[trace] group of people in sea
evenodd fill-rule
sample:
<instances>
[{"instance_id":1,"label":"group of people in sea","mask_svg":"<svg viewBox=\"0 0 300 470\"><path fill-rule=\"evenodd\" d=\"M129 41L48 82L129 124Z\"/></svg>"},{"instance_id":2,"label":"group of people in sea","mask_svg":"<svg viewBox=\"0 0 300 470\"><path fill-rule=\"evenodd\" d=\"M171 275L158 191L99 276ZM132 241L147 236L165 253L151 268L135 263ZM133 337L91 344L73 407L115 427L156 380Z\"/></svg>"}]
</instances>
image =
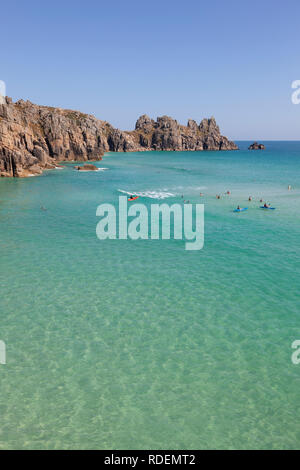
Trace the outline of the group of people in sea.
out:
<instances>
[{"instance_id":1,"label":"group of people in sea","mask_svg":"<svg viewBox=\"0 0 300 470\"><path fill-rule=\"evenodd\" d=\"M264 208L269 208L270 206L270 204L267 204L267 203L263 201L263 199L260 199L260 203L263 203L264 202ZM217 194L216 197L216 199L221 199L221 194ZM248 200L250 203L253 199L253 197L251 196L249 196ZM231 193L232 192L228 191L224 194L227 195L231 195ZM241 210L240 206L238 204L237 210ZM200 193L200 196L203 196L203 193Z\"/></svg>"},{"instance_id":2,"label":"group of people in sea","mask_svg":"<svg viewBox=\"0 0 300 470\"><path fill-rule=\"evenodd\" d=\"M260 203L263 203L263 206L260 207L267 209L271 208L271 204L270 204L266 202L261 198L260 201ZM253 199L253 197L251 196L249 196L248 200L250 203ZM290 185L288 185L288 191L290 191L292 190L292 186ZM217 199L221 199L221 195L219 194L215 196ZM237 209L238 211L242 210L242 209L239 204L237 207ZM228 191L224 194L229 195L232 193L229 191ZM203 193L200 193L200 197L202 194Z\"/></svg>"},{"instance_id":3,"label":"group of people in sea","mask_svg":"<svg viewBox=\"0 0 300 470\"><path fill-rule=\"evenodd\" d=\"M270 204L266 202L265 202L261 197L259 202L263 204L264 205L260 207L262 208L267 209L274 209ZM240 205L238 205L236 211L240 211L248 209L246 208L241 208ZM226 196L227 196L231 195L231 191L227 190L224 194ZM216 199L220 200L221 198L221 194L217 194L216 197ZM250 203L253 199L254 198L250 195L248 198L248 200ZM292 190L292 186L290 185L288 185L288 191L290 191ZM200 197L204 197L204 193L202 192L199 193ZM190 201L189 200L185 200L182 202L186 203L190 203ZM184 198L184 194L180 197L183 199Z\"/></svg>"},{"instance_id":4,"label":"group of people in sea","mask_svg":"<svg viewBox=\"0 0 300 470\"><path fill-rule=\"evenodd\" d=\"M221 194L217 194L216 197L216 199L221 199ZM248 200L250 203L253 199L253 197L251 196L250 197L249 195ZM228 191L224 194L229 195L231 195L231 193L232 192ZM264 202L263 199L260 199L260 203ZM200 196L203 196L202 192L201 194L200 192Z\"/></svg>"},{"instance_id":5,"label":"group of people in sea","mask_svg":"<svg viewBox=\"0 0 300 470\"><path fill-rule=\"evenodd\" d=\"M261 203L265 202L264 203L264 208L269 208L270 206L270 204L268 204L261 199L260 200ZM189 200L185 200L182 202L189 204L190 202ZM218 199L221 199L221 195L219 194L220 195L216 195L217 200ZM252 201L252 196L249 196L248 201ZM231 194L230 191L228 191L224 194L229 195ZM202 193L200 193L200 197L204 197L204 194ZM241 210L240 206L238 204L237 210ZM181 197L183 200L184 196L184 195L182 195Z\"/></svg>"},{"instance_id":6,"label":"group of people in sea","mask_svg":"<svg viewBox=\"0 0 300 470\"><path fill-rule=\"evenodd\" d=\"M266 202L261 198L259 203L263 203L263 206L260 207L267 209L271 208L271 206L270 204ZM217 194L216 197L216 199L220 200L221 198L221 194ZM231 195L231 193L228 189L225 194L227 196ZM248 200L250 203L253 199L253 197L249 195ZM236 210L241 211L239 210L244 210L246 209L242 209L239 204ZM291 185L288 185L288 191L291 191L292 187ZM200 197L204 197L204 193L200 192ZM182 202L186 203L190 203L189 199L188 201L185 200ZM183 199L184 197L182 194L181 198Z\"/></svg>"}]
</instances>

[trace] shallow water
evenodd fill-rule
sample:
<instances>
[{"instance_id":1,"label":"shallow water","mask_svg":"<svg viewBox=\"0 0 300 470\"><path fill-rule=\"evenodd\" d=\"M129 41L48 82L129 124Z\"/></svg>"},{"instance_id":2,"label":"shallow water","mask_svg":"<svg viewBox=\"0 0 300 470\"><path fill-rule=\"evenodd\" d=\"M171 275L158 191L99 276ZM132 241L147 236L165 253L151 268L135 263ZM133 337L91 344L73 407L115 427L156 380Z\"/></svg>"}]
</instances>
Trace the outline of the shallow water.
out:
<instances>
[{"instance_id":1,"label":"shallow water","mask_svg":"<svg viewBox=\"0 0 300 470\"><path fill-rule=\"evenodd\" d=\"M235 152L165 152L108 154L98 166L109 170L92 173L77 173L69 163L62 171L49 171L34 179L0 179L1 270L0 275L0 337L7 346L7 365L0 365L0 448L20 449L89 448L113 449L300 448L300 367L291 363L291 343L300 337L299 293L300 177L300 143L267 143L267 151L248 152L246 143L239 143L242 150ZM103 202L116 203L123 193L141 194L139 202L182 202L182 198L205 203L205 245L202 251L186 252L183 241L97 240L95 231L97 222L96 207ZM259 210L261 196L270 202L276 211ZM237 215L231 211L238 205L248 206L248 211ZM229 189L232 196L223 195ZM214 196L221 193L221 201Z\"/></svg>"}]
</instances>

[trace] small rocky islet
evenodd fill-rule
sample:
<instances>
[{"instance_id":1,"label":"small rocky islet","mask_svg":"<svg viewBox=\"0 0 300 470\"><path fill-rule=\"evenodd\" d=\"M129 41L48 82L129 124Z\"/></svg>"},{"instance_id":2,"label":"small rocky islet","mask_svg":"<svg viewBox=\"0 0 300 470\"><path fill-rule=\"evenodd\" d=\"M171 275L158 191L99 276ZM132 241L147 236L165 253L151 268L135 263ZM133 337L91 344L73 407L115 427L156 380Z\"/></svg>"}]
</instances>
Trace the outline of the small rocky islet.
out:
<instances>
[{"instance_id":1,"label":"small rocky islet","mask_svg":"<svg viewBox=\"0 0 300 470\"><path fill-rule=\"evenodd\" d=\"M76 166L73 168L79 171L97 171L99 170L98 167L92 164L85 164L80 166Z\"/></svg>"},{"instance_id":2,"label":"small rocky islet","mask_svg":"<svg viewBox=\"0 0 300 470\"><path fill-rule=\"evenodd\" d=\"M248 149L251 150L265 150L265 146L264 144L260 144L257 142L255 142L249 146Z\"/></svg>"},{"instance_id":3,"label":"small rocky islet","mask_svg":"<svg viewBox=\"0 0 300 470\"><path fill-rule=\"evenodd\" d=\"M158 117L156 122L144 114L139 118L133 131L124 131L114 128L110 123L97 119L93 116L76 111L33 104L29 101L20 100L14 103L11 98L6 97L4 103L0 105L0 177L25 177L40 174L46 169L55 169L60 162L67 161L83 162L94 161L100 161L105 152L170 151L234 150L239 149L235 143L222 136L214 118L204 119L198 125L195 121L190 119L186 126L181 125L175 120L167 116ZM95 169L80 167L79 171L91 171Z\"/></svg>"}]
</instances>

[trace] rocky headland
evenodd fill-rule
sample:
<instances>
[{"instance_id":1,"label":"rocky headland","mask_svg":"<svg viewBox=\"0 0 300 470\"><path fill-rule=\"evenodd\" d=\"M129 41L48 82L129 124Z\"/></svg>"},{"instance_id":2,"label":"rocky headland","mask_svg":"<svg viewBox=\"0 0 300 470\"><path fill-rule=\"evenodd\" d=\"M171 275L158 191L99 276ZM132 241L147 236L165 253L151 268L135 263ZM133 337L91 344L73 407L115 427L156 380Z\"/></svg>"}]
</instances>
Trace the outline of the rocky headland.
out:
<instances>
[{"instance_id":1,"label":"rocky headland","mask_svg":"<svg viewBox=\"0 0 300 470\"><path fill-rule=\"evenodd\" d=\"M187 126L179 125L177 121L167 116L158 117L156 121L150 119L147 115L143 115L138 120L134 131L130 133L143 148L149 150L182 151L222 150L235 150L238 148L235 143L222 136L214 118L207 119L203 119L199 125L192 119L188 120Z\"/></svg>"},{"instance_id":2,"label":"rocky headland","mask_svg":"<svg viewBox=\"0 0 300 470\"><path fill-rule=\"evenodd\" d=\"M76 161L80 162L101 160L104 153L110 151L119 152L160 150L171 151L233 150L238 149L235 143L222 136L214 118L203 119L199 125L194 120L189 120L186 126L181 125L175 120L167 116L158 117L155 121L144 115L139 118L133 131L122 131L111 126L108 122L99 120L93 116L76 111L37 105L30 102L21 100L14 103L6 96L4 104L0 104L0 176L15 177L24 177L39 174L45 169L55 168L61 161Z\"/></svg>"}]
</instances>

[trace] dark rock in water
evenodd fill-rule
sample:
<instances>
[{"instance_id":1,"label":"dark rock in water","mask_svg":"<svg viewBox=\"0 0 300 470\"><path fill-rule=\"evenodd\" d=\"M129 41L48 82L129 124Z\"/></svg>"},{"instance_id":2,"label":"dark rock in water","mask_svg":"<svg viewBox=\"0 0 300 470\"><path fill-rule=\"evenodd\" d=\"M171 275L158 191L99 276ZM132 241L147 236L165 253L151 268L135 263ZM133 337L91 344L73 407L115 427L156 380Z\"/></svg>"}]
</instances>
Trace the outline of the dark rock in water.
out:
<instances>
[{"instance_id":1,"label":"dark rock in water","mask_svg":"<svg viewBox=\"0 0 300 470\"><path fill-rule=\"evenodd\" d=\"M256 142L255 142L251 145L250 145L248 149L251 150L264 150L265 148L266 147L262 144L260 144Z\"/></svg>"},{"instance_id":2,"label":"dark rock in water","mask_svg":"<svg viewBox=\"0 0 300 470\"><path fill-rule=\"evenodd\" d=\"M77 169L79 171L98 171L98 167L94 166L96 165L90 164L85 164L82 166L76 166L75 169Z\"/></svg>"},{"instance_id":3,"label":"dark rock in water","mask_svg":"<svg viewBox=\"0 0 300 470\"><path fill-rule=\"evenodd\" d=\"M42 173L43 170L56 168L58 163L64 161L82 161L101 160L104 153L108 151L120 152L162 150L174 151L219 150L237 150L235 143L222 136L214 118L203 120L198 126L195 121L190 119L186 126L181 125L175 120L167 116L158 117L156 121L143 114L137 121L134 131L123 131L116 129L107 122L96 119L94 116L75 111L36 105L30 102L21 100L13 104L11 98L6 98L5 103L0 105L0 176L24 177ZM84 171L82 166L79 171Z\"/></svg>"}]
</instances>

